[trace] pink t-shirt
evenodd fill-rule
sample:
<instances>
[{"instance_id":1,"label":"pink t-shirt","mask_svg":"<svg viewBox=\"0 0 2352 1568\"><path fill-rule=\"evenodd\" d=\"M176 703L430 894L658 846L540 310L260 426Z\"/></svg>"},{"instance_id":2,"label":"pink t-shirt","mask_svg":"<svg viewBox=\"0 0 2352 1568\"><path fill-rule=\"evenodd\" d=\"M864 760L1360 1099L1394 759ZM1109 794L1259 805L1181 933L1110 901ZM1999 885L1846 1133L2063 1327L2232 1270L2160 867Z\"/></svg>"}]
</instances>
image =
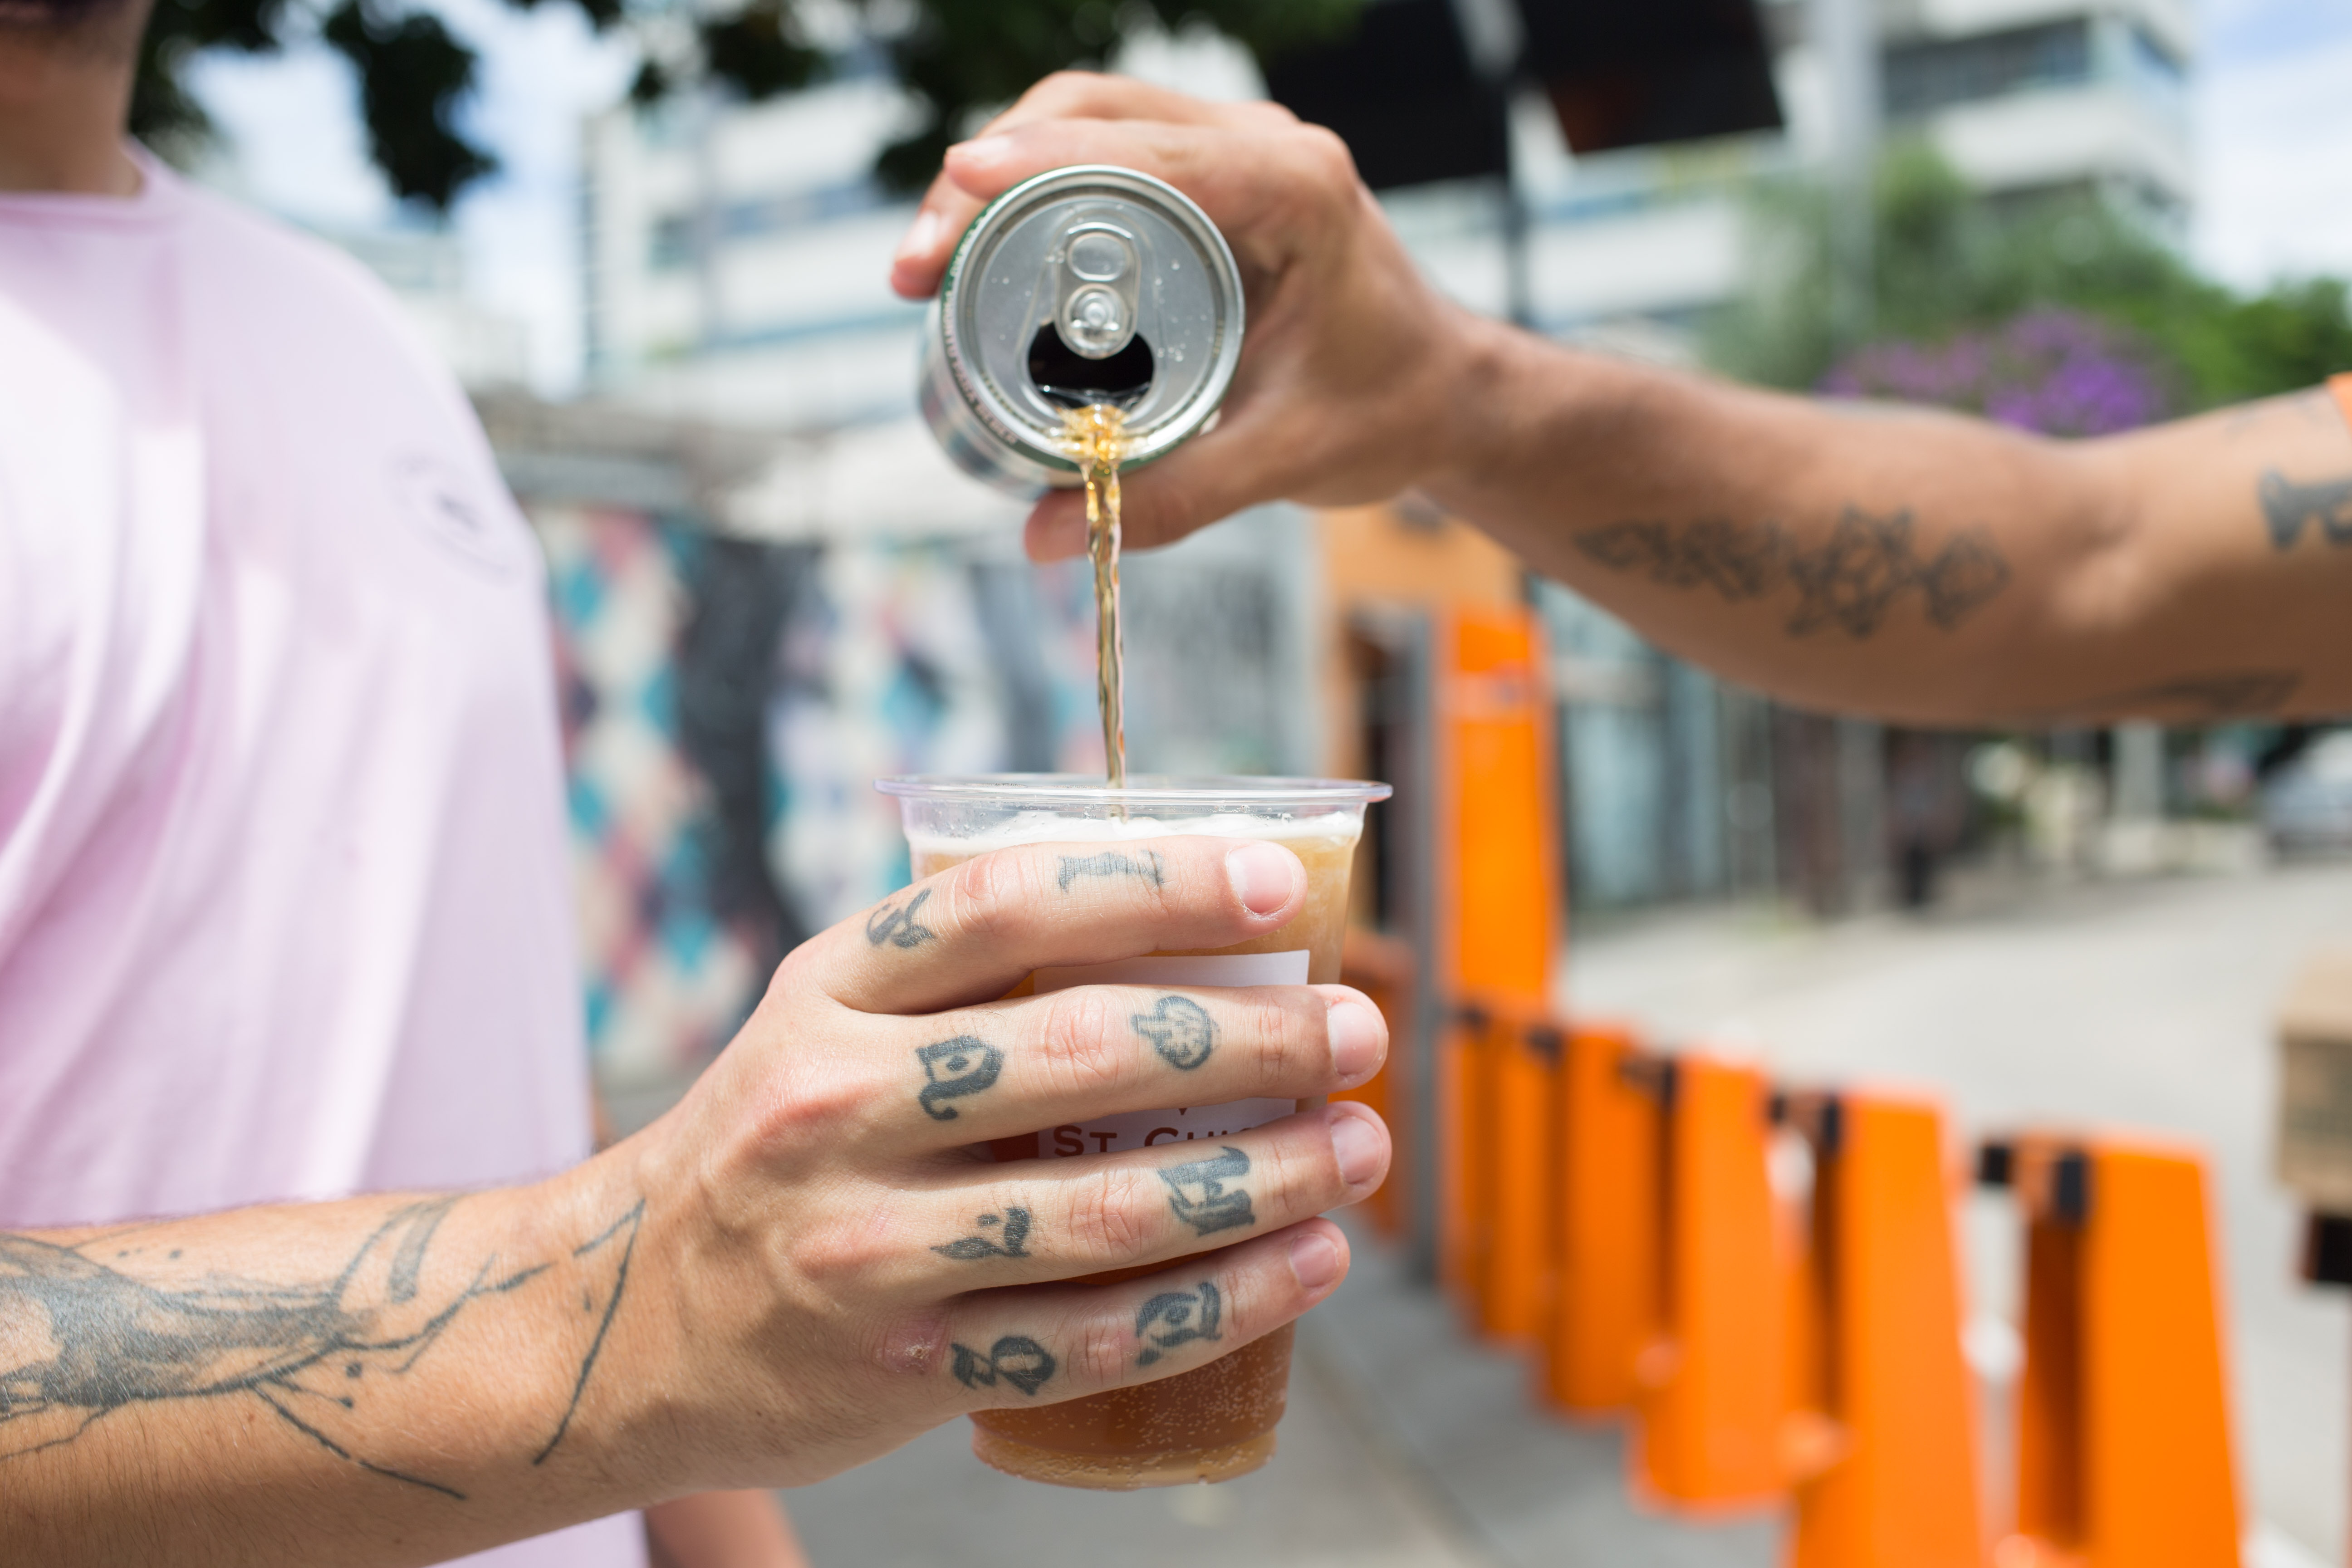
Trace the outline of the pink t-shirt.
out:
<instances>
[{"instance_id":1,"label":"pink t-shirt","mask_svg":"<svg viewBox=\"0 0 2352 1568\"><path fill-rule=\"evenodd\" d=\"M349 258L199 193L149 161L136 199L0 195L0 1226L53 1226L382 1190L496 1184L558 1171L588 1152L586 1069L572 934L558 731L541 561L460 391L411 339L392 300ZM621 1568L644 1563L640 1525L623 1516L482 1558L504 1567Z\"/></svg>"}]
</instances>

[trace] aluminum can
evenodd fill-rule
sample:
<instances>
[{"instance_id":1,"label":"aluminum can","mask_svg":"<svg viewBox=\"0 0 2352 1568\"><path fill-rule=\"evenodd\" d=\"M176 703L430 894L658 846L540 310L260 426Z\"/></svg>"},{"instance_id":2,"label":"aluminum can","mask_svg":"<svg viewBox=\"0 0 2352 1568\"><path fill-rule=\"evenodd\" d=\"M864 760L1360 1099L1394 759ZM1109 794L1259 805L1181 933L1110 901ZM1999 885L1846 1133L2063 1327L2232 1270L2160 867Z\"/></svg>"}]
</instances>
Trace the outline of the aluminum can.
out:
<instances>
[{"instance_id":1,"label":"aluminum can","mask_svg":"<svg viewBox=\"0 0 2352 1568\"><path fill-rule=\"evenodd\" d=\"M919 386L920 407L932 432L959 468L1001 489L1024 497L1081 482L1077 465L1064 450L1064 410L1095 402L1114 402L1125 411L1126 467L1148 464L1207 426L1231 382L1244 337L1244 308L1239 272L1224 238L1201 208L1175 188L1143 173L1110 165L1074 165L1034 176L1003 194L974 218L954 251L927 326Z\"/></svg>"}]
</instances>

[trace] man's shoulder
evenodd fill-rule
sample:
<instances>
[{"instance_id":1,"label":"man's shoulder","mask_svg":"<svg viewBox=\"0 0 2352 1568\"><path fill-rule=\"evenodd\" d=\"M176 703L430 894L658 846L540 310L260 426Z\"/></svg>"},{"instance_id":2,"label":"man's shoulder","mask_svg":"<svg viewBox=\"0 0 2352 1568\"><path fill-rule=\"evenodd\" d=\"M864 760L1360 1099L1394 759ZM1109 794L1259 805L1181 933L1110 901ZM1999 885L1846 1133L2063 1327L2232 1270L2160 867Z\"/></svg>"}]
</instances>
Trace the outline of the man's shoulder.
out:
<instances>
[{"instance_id":1,"label":"man's shoulder","mask_svg":"<svg viewBox=\"0 0 2352 1568\"><path fill-rule=\"evenodd\" d=\"M467 404L451 372L425 342L408 310L390 288L356 258L325 238L227 196L181 182L173 195L182 204L185 280L198 311L210 321L209 341L231 341L249 371L279 386L364 387L371 402L404 398L442 416L462 413Z\"/></svg>"},{"instance_id":2,"label":"man's shoulder","mask_svg":"<svg viewBox=\"0 0 2352 1568\"><path fill-rule=\"evenodd\" d=\"M388 288L352 256L319 236L220 194L182 181L178 193L191 240L234 281L251 285L261 297L273 299L278 305L314 303L349 309L384 320L398 319L398 303Z\"/></svg>"}]
</instances>

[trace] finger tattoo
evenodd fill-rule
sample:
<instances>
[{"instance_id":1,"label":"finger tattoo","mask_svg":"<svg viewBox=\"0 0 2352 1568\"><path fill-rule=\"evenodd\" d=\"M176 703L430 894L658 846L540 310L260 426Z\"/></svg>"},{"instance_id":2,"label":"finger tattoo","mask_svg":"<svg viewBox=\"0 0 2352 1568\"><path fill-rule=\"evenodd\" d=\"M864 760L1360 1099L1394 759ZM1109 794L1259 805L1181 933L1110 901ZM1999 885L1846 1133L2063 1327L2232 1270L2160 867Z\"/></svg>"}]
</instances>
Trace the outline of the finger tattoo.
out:
<instances>
[{"instance_id":1,"label":"finger tattoo","mask_svg":"<svg viewBox=\"0 0 2352 1568\"><path fill-rule=\"evenodd\" d=\"M998 1339L984 1355L961 1343L950 1342L952 1373L968 1388L995 1385L1001 1378L1031 1397L1057 1370L1057 1362L1039 1342L1027 1337L1008 1335Z\"/></svg>"},{"instance_id":2,"label":"finger tattoo","mask_svg":"<svg viewBox=\"0 0 2352 1568\"><path fill-rule=\"evenodd\" d=\"M1207 1060L1214 1048L1214 1024L1203 1006L1188 997L1171 994L1160 998L1152 1012L1131 1015L1130 1025L1171 1065L1183 1071L1196 1068Z\"/></svg>"},{"instance_id":3,"label":"finger tattoo","mask_svg":"<svg viewBox=\"0 0 2352 1568\"><path fill-rule=\"evenodd\" d=\"M1247 1155L1238 1149L1224 1145L1214 1157L1163 1168L1157 1173L1171 1191L1171 1208L1179 1219L1192 1226L1199 1236L1255 1224L1249 1193L1237 1189L1228 1190L1224 1184L1247 1173L1251 1167Z\"/></svg>"},{"instance_id":4,"label":"finger tattoo","mask_svg":"<svg viewBox=\"0 0 2352 1568\"><path fill-rule=\"evenodd\" d=\"M1164 887L1164 863L1160 852L1148 850L1133 856L1118 852L1106 852L1088 857L1059 857L1057 879L1060 891L1067 892L1076 880L1092 877L1107 878L1122 876L1140 878L1156 889Z\"/></svg>"},{"instance_id":5,"label":"finger tattoo","mask_svg":"<svg viewBox=\"0 0 2352 1568\"><path fill-rule=\"evenodd\" d=\"M923 889L901 908L878 910L866 923L865 931L869 943L877 947L888 944L903 950L912 949L937 934L916 921L917 912L931 895L931 889Z\"/></svg>"},{"instance_id":6,"label":"finger tattoo","mask_svg":"<svg viewBox=\"0 0 2352 1568\"><path fill-rule=\"evenodd\" d=\"M991 1213L979 1215L976 1224L984 1229L1002 1226L995 1237L975 1234L929 1249L945 1257L961 1260L976 1260L989 1257L1028 1258L1024 1244L1032 1225L1030 1211L1018 1206L1007 1208L1003 1216Z\"/></svg>"},{"instance_id":7,"label":"finger tattoo","mask_svg":"<svg viewBox=\"0 0 2352 1568\"><path fill-rule=\"evenodd\" d=\"M918 1095L924 1112L938 1121L954 1120L960 1115L956 1107L942 1102L983 1091L996 1083L1004 1059L1002 1051L971 1036L964 1034L917 1048L916 1054L929 1079Z\"/></svg>"},{"instance_id":8,"label":"finger tattoo","mask_svg":"<svg viewBox=\"0 0 2352 1568\"><path fill-rule=\"evenodd\" d=\"M1194 1291L1165 1291L1148 1300L1138 1311L1135 1334L1147 1342L1136 1359L1139 1366L1153 1365L1167 1351L1194 1341L1213 1342L1221 1341L1222 1298L1214 1283L1202 1280ZM1165 1325L1160 1331L1152 1331L1156 1325Z\"/></svg>"}]
</instances>

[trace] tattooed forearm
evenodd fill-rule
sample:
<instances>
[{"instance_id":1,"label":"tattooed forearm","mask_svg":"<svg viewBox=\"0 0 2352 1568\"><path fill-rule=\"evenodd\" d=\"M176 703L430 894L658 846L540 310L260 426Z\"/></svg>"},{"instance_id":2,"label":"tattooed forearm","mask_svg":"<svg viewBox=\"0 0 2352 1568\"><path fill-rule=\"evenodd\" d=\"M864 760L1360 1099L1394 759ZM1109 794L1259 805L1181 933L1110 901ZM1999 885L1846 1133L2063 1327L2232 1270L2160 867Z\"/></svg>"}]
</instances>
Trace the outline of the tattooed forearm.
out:
<instances>
[{"instance_id":1,"label":"tattooed forearm","mask_svg":"<svg viewBox=\"0 0 2352 1568\"><path fill-rule=\"evenodd\" d=\"M1086 878L1135 877L1142 879L1157 889L1164 885L1164 862L1159 851L1144 850L1131 855L1119 852L1106 852L1087 857L1059 857L1058 889L1066 893L1076 880Z\"/></svg>"},{"instance_id":2,"label":"tattooed forearm","mask_svg":"<svg viewBox=\"0 0 2352 1568\"><path fill-rule=\"evenodd\" d=\"M1039 1342L1027 1337L1008 1335L996 1340L985 1355L956 1342L950 1343L952 1373L967 1389L995 1385L1002 1379L1030 1397L1057 1371L1057 1362Z\"/></svg>"},{"instance_id":3,"label":"tattooed forearm","mask_svg":"<svg viewBox=\"0 0 2352 1568\"><path fill-rule=\"evenodd\" d=\"M943 1102L985 1090L996 1083L1003 1062L1003 1052L973 1036L962 1035L917 1048L916 1054L928 1080L919 1093L919 1101L927 1114L936 1121L955 1120L959 1115L958 1108Z\"/></svg>"},{"instance_id":4,"label":"tattooed forearm","mask_svg":"<svg viewBox=\"0 0 2352 1568\"><path fill-rule=\"evenodd\" d=\"M1136 1359L1139 1366L1151 1366L1168 1351L1194 1341L1215 1342L1221 1340L1222 1297L1215 1284L1203 1280L1192 1291L1170 1291L1152 1296L1139 1309L1135 1330L1137 1337L1147 1342Z\"/></svg>"},{"instance_id":5,"label":"tattooed forearm","mask_svg":"<svg viewBox=\"0 0 2352 1568\"><path fill-rule=\"evenodd\" d=\"M1833 626L1860 640L1876 633L1897 601L1916 592L1930 622L1950 631L2007 585L2011 570L1985 529L1969 529L1950 536L1930 559L1918 552L1914 515L1907 508L1879 516L1848 506L1827 540L1811 549L1801 548L1777 521L1745 524L1706 519L1682 525L1651 521L1625 521L1578 533L1572 541L1583 554L1615 572L1645 574L1653 582L1675 587L1711 587L1730 604L1760 599L1788 584L1797 591L1798 602L1784 626L1789 636L1802 637Z\"/></svg>"},{"instance_id":6,"label":"tattooed forearm","mask_svg":"<svg viewBox=\"0 0 2352 1568\"><path fill-rule=\"evenodd\" d=\"M995 1230L995 1236L974 1234L944 1245L933 1246L931 1251L957 1260L975 1260L992 1257L1029 1258L1024 1245L1033 1223L1028 1209L1010 1205L1002 1216L991 1212L979 1215L975 1224L983 1230Z\"/></svg>"},{"instance_id":7,"label":"tattooed forearm","mask_svg":"<svg viewBox=\"0 0 2352 1568\"><path fill-rule=\"evenodd\" d=\"M1132 1015L1129 1022L1139 1037L1149 1041L1162 1058L1178 1069L1190 1071L1207 1061L1214 1049L1215 1028L1208 1011L1189 997L1172 994L1160 997L1151 1012Z\"/></svg>"},{"instance_id":8,"label":"tattooed forearm","mask_svg":"<svg viewBox=\"0 0 2352 1568\"><path fill-rule=\"evenodd\" d=\"M643 1199L602 1234L574 1248L571 1256L575 1262L605 1254L614 1257L611 1286L603 1301L594 1335L580 1364L565 1410L545 1446L532 1458L533 1466L543 1465L567 1435L624 1295L636 1240L647 1206ZM598 1304L593 1289L583 1292L583 1308L593 1310Z\"/></svg>"},{"instance_id":9,"label":"tattooed forearm","mask_svg":"<svg viewBox=\"0 0 2352 1568\"><path fill-rule=\"evenodd\" d=\"M121 1234L67 1247L20 1235L0 1235L0 1462L73 1443L100 1421L135 1407L213 1400L253 1400L323 1452L371 1473L463 1501L458 1488L373 1459L381 1429L403 1419L390 1405L421 1358L485 1300L534 1286L586 1302L593 1333L581 1353L569 1403L536 1463L551 1454L568 1429L623 1296L643 1203L565 1258L510 1265L494 1254L478 1260L462 1284L427 1289L444 1220L461 1200L453 1195L400 1205L362 1239L333 1278L296 1283L255 1281L199 1268L175 1247L159 1260L122 1247L103 1262L97 1254Z\"/></svg>"},{"instance_id":10,"label":"tattooed forearm","mask_svg":"<svg viewBox=\"0 0 2352 1568\"><path fill-rule=\"evenodd\" d=\"M931 895L931 889L919 890L904 906L881 909L869 917L865 927L866 938L872 945L878 947L886 943L903 950L911 949L934 937L935 933L917 921L918 911Z\"/></svg>"},{"instance_id":11,"label":"tattooed forearm","mask_svg":"<svg viewBox=\"0 0 2352 1568\"><path fill-rule=\"evenodd\" d=\"M2352 545L2352 477L2305 484L2291 481L2276 469L2264 471L2258 487L2258 497L2274 551L2284 552L2296 546L2309 524L2315 524L2326 543L2336 546Z\"/></svg>"},{"instance_id":12,"label":"tattooed forearm","mask_svg":"<svg viewBox=\"0 0 2352 1568\"><path fill-rule=\"evenodd\" d=\"M1228 1190L1224 1184L1249 1173L1251 1162L1242 1150L1223 1145L1217 1156L1163 1168L1157 1173L1171 1190L1170 1207L1179 1219L1192 1226L1199 1236L1255 1224L1249 1193L1239 1189Z\"/></svg>"}]
</instances>

